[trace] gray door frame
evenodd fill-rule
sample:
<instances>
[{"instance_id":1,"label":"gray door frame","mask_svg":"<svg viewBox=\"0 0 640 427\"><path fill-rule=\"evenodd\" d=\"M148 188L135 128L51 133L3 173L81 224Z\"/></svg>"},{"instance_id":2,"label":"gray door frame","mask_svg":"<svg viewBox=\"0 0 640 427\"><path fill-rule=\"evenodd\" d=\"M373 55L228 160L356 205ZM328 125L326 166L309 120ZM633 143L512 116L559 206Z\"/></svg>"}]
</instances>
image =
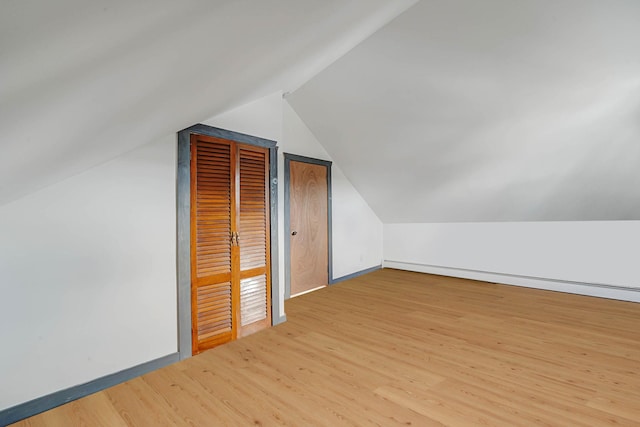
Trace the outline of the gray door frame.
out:
<instances>
[{"instance_id":1,"label":"gray door frame","mask_svg":"<svg viewBox=\"0 0 640 427\"><path fill-rule=\"evenodd\" d=\"M291 295L291 270L290 247L290 162L295 161L323 166L327 168L327 222L328 244L328 284L333 284L332 247L332 185L331 172L332 162L330 161L307 157L288 153L284 153L284 219L284 249L285 257L284 261L285 267L285 299L289 299Z\"/></svg>"},{"instance_id":2,"label":"gray door frame","mask_svg":"<svg viewBox=\"0 0 640 427\"><path fill-rule=\"evenodd\" d=\"M201 124L197 124L178 132L177 153L177 180L176 199L177 211L177 274L178 352L181 360L192 356L191 313L191 280L190 197L190 180L191 176L190 163L190 138L192 134L196 134L217 137L241 143L268 148L270 160L269 174L270 198L270 245L271 267L271 312L273 325L280 323L285 320L280 318L280 293L278 269L278 208L277 151L277 142L270 140Z\"/></svg>"}]
</instances>

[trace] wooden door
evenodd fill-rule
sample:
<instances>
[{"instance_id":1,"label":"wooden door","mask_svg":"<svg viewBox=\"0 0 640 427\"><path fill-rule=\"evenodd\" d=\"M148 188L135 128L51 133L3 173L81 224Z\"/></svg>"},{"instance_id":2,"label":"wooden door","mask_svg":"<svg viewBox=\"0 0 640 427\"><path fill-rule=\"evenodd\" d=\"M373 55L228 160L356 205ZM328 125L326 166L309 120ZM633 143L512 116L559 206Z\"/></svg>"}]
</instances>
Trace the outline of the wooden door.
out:
<instances>
[{"instance_id":1,"label":"wooden door","mask_svg":"<svg viewBox=\"0 0 640 427\"><path fill-rule=\"evenodd\" d=\"M290 265L291 272L290 287L292 296L328 285L328 199L327 166L291 160L290 165L289 185L290 199Z\"/></svg>"},{"instance_id":2,"label":"wooden door","mask_svg":"<svg viewBox=\"0 0 640 427\"><path fill-rule=\"evenodd\" d=\"M236 243L239 248L239 316L240 322L238 336L244 336L269 326L271 322L270 297L270 277L269 194L268 190L269 174L269 153L267 149L263 148L240 145L238 149L238 174L237 178L239 190L238 215L238 223Z\"/></svg>"},{"instance_id":3,"label":"wooden door","mask_svg":"<svg viewBox=\"0 0 640 427\"><path fill-rule=\"evenodd\" d=\"M192 349L193 355L271 325L270 310L269 210L268 175L269 153L267 149L248 146L218 138L199 135L191 135L191 273Z\"/></svg>"},{"instance_id":4,"label":"wooden door","mask_svg":"<svg viewBox=\"0 0 640 427\"><path fill-rule=\"evenodd\" d=\"M237 322L233 315L233 309L237 304L237 296L233 291L232 281L234 260L238 255L232 243L232 225L235 220L235 212L232 207L236 181L232 179L235 153L230 142L192 135L191 140L191 268L192 350L194 355L203 350L233 340Z\"/></svg>"}]
</instances>

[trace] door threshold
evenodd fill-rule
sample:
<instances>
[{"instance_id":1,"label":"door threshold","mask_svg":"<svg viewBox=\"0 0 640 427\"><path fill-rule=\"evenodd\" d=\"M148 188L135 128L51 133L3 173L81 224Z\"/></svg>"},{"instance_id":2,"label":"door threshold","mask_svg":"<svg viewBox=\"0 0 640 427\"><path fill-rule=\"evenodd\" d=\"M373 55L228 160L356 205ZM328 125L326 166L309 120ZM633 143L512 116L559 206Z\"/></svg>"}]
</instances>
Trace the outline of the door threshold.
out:
<instances>
[{"instance_id":1,"label":"door threshold","mask_svg":"<svg viewBox=\"0 0 640 427\"><path fill-rule=\"evenodd\" d=\"M300 296L317 290L327 287L327 285L323 285L321 286L307 290L304 291L290 296L290 298L292 298Z\"/></svg>"}]
</instances>

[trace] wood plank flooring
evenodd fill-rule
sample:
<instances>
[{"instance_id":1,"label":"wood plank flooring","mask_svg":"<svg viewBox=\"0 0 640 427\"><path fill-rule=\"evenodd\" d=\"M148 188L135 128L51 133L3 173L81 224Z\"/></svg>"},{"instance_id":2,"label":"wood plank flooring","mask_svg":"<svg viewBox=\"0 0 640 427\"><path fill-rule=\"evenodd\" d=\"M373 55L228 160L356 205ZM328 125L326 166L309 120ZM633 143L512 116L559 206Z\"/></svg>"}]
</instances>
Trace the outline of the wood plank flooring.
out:
<instances>
[{"instance_id":1,"label":"wood plank flooring","mask_svg":"<svg viewBox=\"0 0 640 427\"><path fill-rule=\"evenodd\" d=\"M209 426L249 426L253 425L328 426L406 425L421 426L640 426L640 304L630 303L393 270L382 270L287 301L286 306L288 322L31 418L17 424L24 426L153 426L176 425Z\"/></svg>"}]
</instances>

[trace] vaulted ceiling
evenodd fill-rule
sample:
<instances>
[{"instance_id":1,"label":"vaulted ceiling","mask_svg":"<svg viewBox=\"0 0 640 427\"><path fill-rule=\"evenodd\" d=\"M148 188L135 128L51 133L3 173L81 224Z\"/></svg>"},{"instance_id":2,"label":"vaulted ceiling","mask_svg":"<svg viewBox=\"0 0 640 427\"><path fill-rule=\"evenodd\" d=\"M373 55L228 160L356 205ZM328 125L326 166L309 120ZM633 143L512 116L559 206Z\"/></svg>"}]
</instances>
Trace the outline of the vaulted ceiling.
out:
<instances>
[{"instance_id":1,"label":"vaulted ceiling","mask_svg":"<svg viewBox=\"0 0 640 427\"><path fill-rule=\"evenodd\" d=\"M640 220L640 1L634 0L422 0L291 94L287 99L384 222L519 221L570 220Z\"/></svg>"},{"instance_id":2,"label":"vaulted ceiling","mask_svg":"<svg viewBox=\"0 0 640 427\"><path fill-rule=\"evenodd\" d=\"M510 221L640 219L640 19L640 3L636 0L427 0L216 0L102 0L94 3L81 0L5 0L0 3L0 205L214 115L277 90L290 92L287 99L384 222Z\"/></svg>"},{"instance_id":3,"label":"vaulted ceiling","mask_svg":"<svg viewBox=\"0 0 640 427\"><path fill-rule=\"evenodd\" d=\"M278 90L291 91L415 2L411 0L295 0L104 0L96 1L74 0L3 0L0 4L0 205L47 185L106 161L118 155L231 108Z\"/></svg>"}]
</instances>

